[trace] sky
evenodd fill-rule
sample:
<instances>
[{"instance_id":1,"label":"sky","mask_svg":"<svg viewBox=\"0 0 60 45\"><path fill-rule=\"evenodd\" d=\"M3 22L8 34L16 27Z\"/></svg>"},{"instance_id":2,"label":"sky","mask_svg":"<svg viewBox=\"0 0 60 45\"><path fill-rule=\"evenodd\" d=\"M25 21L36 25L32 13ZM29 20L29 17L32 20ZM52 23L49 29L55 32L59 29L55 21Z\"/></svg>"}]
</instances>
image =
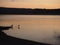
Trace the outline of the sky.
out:
<instances>
[{"instance_id":1,"label":"sky","mask_svg":"<svg viewBox=\"0 0 60 45\"><path fill-rule=\"evenodd\" d=\"M52 9L56 8L60 8L60 0L0 0L0 7L7 7L20 8L50 8L48 9L54 8Z\"/></svg>"}]
</instances>

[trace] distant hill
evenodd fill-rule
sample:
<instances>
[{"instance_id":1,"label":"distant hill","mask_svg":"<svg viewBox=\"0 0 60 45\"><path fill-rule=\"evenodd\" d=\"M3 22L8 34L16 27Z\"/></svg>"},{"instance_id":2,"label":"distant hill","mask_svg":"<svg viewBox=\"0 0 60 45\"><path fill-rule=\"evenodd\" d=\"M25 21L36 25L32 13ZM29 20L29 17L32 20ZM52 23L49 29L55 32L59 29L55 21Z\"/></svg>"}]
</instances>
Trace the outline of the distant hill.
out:
<instances>
[{"instance_id":1,"label":"distant hill","mask_svg":"<svg viewBox=\"0 0 60 45\"><path fill-rule=\"evenodd\" d=\"M60 15L60 9L36 9L24 8L10 8L0 7L0 14L14 14L21 15L19 14L24 15Z\"/></svg>"}]
</instances>

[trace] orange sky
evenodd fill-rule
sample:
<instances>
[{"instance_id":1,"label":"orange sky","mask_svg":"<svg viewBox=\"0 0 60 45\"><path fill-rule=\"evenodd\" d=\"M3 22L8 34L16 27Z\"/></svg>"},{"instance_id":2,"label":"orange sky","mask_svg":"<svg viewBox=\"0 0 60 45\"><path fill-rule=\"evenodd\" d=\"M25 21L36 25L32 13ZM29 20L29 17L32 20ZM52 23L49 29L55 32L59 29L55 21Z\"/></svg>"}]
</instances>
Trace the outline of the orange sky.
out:
<instances>
[{"instance_id":1,"label":"orange sky","mask_svg":"<svg viewBox=\"0 0 60 45\"><path fill-rule=\"evenodd\" d=\"M60 8L60 0L27 0L29 1L25 0L24 1L20 0L16 0L14 1L6 0L7 1L2 0L1 2L0 0L0 7L9 7L22 8L50 8L48 9L55 8Z\"/></svg>"}]
</instances>

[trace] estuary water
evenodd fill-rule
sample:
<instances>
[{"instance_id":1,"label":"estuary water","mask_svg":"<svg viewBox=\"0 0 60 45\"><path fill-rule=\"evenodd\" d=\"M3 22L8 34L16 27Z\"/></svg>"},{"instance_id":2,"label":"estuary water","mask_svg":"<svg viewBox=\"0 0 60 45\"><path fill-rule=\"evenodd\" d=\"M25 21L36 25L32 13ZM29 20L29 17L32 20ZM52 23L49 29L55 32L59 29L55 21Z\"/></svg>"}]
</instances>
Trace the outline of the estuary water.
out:
<instances>
[{"instance_id":1,"label":"estuary water","mask_svg":"<svg viewBox=\"0 0 60 45\"><path fill-rule=\"evenodd\" d=\"M4 31L6 34L14 37L25 39L34 41L39 42L47 43L55 45L59 45L60 41L60 39L57 38L57 36L60 36L60 16L58 15L1 15L0 18L0 26L9 26L13 24L13 29L5 30ZM18 25L20 25L20 29L18 29Z\"/></svg>"}]
</instances>

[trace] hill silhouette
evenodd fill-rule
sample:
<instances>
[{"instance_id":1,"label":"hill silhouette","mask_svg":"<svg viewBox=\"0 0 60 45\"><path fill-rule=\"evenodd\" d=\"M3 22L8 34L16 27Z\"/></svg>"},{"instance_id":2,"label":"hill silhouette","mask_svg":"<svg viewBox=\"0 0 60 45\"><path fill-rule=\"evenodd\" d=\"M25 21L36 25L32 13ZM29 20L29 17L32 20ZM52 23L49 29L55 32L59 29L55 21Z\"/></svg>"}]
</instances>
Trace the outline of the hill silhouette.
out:
<instances>
[{"instance_id":1,"label":"hill silhouette","mask_svg":"<svg viewBox=\"0 0 60 45\"><path fill-rule=\"evenodd\" d=\"M36 9L24 8L10 8L0 7L0 14L14 14L21 15L19 14L24 15L60 15L60 9Z\"/></svg>"}]
</instances>

